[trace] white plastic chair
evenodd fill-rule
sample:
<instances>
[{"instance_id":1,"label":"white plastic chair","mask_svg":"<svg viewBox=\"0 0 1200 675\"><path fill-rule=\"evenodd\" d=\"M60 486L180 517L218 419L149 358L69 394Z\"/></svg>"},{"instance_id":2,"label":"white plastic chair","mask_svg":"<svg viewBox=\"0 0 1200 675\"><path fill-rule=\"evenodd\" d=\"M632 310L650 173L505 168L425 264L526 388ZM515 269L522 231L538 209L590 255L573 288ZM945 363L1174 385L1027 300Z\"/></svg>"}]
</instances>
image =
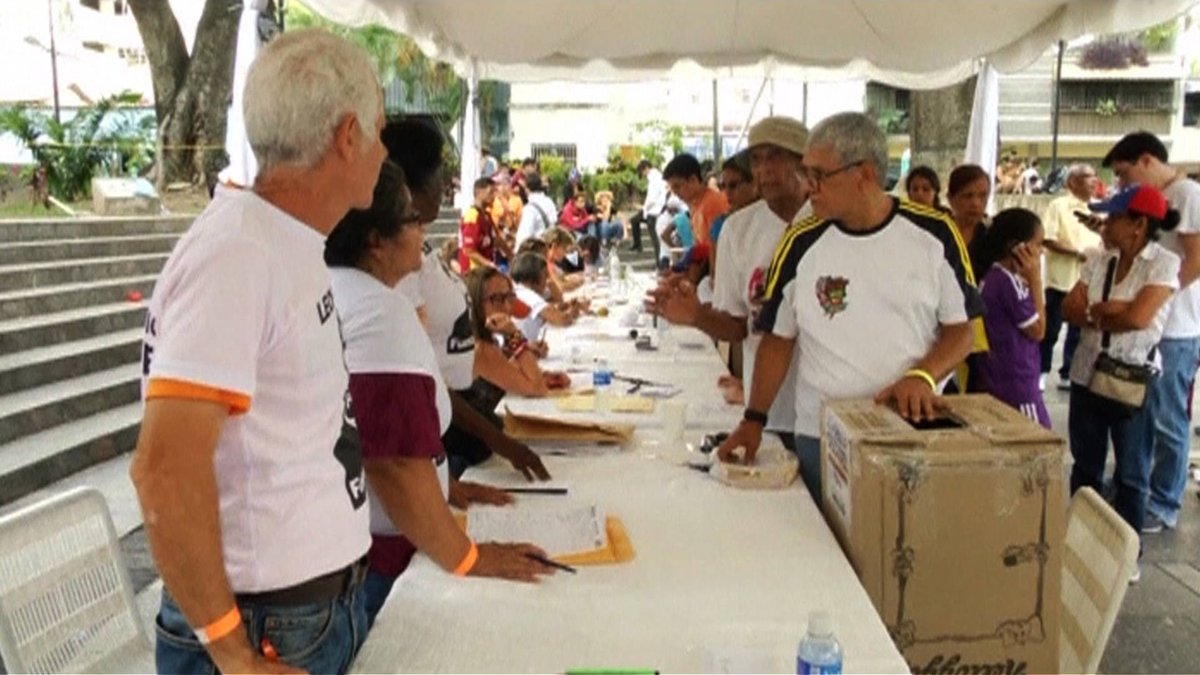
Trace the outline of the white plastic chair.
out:
<instances>
[{"instance_id":1,"label":"white plastic chair","mask_svg":"<svg viewBox=\"0 0 1200 675\"><path fill-rule=\"evenodd\" d=\"M119 541L104 497L93 488L77 488L0 518L0 654L9 673L154 672L153 650L139 617L131 584L121 557Z\"/></svg>"},{"instance_id":2,"label":"white plastic chair","mask_svg":"<svg viewBox=\"0 0 1200 675\"><path fill-rule=\"evenodd\" d=\"M1096 673L1137 560L1139 545L1138 535L1094 490L1085 487L1078 490L1072 499L1068 512L1065 542L1062 581L1062 610L1060 620L1060 673Z\"/></svg>"}]
</instances>

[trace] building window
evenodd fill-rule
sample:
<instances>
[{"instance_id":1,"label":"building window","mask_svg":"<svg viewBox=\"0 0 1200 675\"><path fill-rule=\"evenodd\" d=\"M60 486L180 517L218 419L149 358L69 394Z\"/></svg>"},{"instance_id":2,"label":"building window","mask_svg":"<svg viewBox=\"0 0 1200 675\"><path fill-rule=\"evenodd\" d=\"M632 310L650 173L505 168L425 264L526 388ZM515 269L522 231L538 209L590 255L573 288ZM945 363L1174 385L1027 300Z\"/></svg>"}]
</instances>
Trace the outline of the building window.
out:
<instances>
[{"instance_id":1,"label":"building window","mask_svg":"<svg viewBox=\"0 0 1200 675\"><path fill-rule=\"evenodd\" d=\"M1090 113L1109 115L1137 112L1164 113L1172 112L1175 92L1173 81L1117 81L1089 80L1085 81L1064 81L1061 86L1061 110L1065 112Z\"/></svg>"},{"instance_id":2,"label":"building window","mask_svg":"<svg viewBox=\"0 0 1200 675\"><path fill-rule=\"evenodd\" d=\"M869 82L866 87L865 100L865 109L888 134L903 134L908 133L909 118L911 102L910 91L875 82Z\"/></svg>"},{"instance_id":3,"label":"building window","mask_svg":"<svg viewBox=\"0 0 1200 675\"><path fill-rule=\"evenodd\" d=\"M1184 126L1200 126L1200 92L1186 94L1184 102Z\"/></svg>"},{"instance_id":4,"label":"building window","mask_svg":"<svg viewBox=\"0 0 1200 675\"><path fill-rule=\"evenodd\" d=\"M558 157L564 160L567 165L572 166L577 165L577 148L576 144L555 143L535 143L531 145L531 151L532 155L535 160L540 160L541 157L549 155Z\"/></svg>"}]
</instances>

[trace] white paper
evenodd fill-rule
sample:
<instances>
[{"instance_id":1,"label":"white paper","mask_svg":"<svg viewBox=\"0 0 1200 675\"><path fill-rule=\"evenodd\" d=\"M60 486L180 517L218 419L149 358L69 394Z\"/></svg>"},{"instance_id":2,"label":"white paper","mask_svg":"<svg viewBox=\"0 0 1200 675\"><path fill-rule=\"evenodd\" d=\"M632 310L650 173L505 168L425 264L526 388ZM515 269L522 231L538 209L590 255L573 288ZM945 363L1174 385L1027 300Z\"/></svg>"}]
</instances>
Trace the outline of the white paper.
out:
<instances>
[{"instance_id":1,"label":"white paper","mask_svg":"<svg viewBox=\"0 0 1200 675\"><path fill-rule=\"evenodd\" d=\"M528 491L527 494L534 494L538 491L569 490L569 485L566 481L555 480L539 481L541 480L529 481L520 476L515 475L505 480L487 480L486 484L497 489L504 490ZM469 480L471 476L465 476Z\"/></svg>"},{"instance_id":2,"label":"white paper","mask_svg":"<svg viewBox=\"0 0 1200 675\"><path fill-rule=\"evenodd\" d=\"M551 506L471 507L468 516L468 534L475 542L529 542L541 548L551 557L604 549L607 545L607 534L604 526L605 516L595 505Z\"/></svg>"}]
</instances>

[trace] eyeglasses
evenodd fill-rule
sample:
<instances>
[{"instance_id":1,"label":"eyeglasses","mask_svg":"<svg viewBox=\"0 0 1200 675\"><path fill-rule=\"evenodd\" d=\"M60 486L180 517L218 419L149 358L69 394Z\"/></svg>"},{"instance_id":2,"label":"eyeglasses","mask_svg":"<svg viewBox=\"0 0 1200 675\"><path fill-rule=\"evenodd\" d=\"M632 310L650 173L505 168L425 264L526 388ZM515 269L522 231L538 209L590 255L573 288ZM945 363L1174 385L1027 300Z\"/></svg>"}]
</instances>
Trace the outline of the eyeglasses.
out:
<instances>
[{"instance_id":1,"label":"eyeglasses","mask_svg":"<svg viewBox=\"0 0 1200 675\"><path fill-rule=\"evenodd\" d=\"M827 172L823 170L801 165L800 174L814 189L819 189L823 182L833 177L864 164L866 160L858 160L846 164L836 169Z\"/></svg>"},{"instance_id":2,"label":"eyeglasses","mask_svg":"<svg viewBox=\"0 0 1200 675\"><path fill-rule=\"evenodd\" d=\"M745 184L745 182L736 180L732 181L726 180L719 185L722 190L730 191L735 190Z\"/></svg>"},{"instance_id":3,"label":"eyeglasses","mask_svg":"<svg viewBox=\"0 0 1200 675\"><path fill-rule=\"evenodd\" d=\"M516 296L514 292L509 291L509 292L490 294L484 296L484 300L489 303L498 304L513 301Z\"/></svg>"}]
</instances>

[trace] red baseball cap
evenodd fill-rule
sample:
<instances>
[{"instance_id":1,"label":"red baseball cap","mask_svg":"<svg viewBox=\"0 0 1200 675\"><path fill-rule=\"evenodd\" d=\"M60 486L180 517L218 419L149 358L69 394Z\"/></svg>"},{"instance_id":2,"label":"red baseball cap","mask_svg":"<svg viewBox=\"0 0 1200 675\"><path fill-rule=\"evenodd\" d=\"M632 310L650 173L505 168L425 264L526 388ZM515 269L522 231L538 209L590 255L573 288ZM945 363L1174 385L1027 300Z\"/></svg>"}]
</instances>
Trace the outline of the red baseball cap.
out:
<instances>
[{"instance_id":1,"label":"red baseball cap","mask_svg":"<svg viewBox=\"0 0 1200 675\"><path fill-rule=\"evenodd\" d=\"M1133 185L1115 195L1106 201L1094 204L1089 207L1093 212L1112 214L1132 212L1138 214L1161 220L1165 217L1169 208L1168 201L1159 189L1147 185Z\"/></svg>"}]
</instances>

